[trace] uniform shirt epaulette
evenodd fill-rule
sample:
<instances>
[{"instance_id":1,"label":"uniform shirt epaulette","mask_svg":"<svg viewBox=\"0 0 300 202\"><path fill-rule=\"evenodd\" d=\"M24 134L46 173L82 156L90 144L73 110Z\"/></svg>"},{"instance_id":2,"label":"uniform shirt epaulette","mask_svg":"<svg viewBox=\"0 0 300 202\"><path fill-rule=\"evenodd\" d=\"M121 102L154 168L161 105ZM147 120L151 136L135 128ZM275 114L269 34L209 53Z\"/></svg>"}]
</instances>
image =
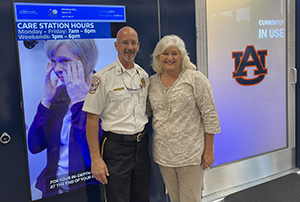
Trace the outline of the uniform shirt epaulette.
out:
<instances>
[{"instance_id":1,"label":"uniform shirt epaulette","mask_svg":"<svg viewBox=\"0 0 300 202\"><path fill-rule=\"evenodd\" d=\"M101 79L102 79L104 75L112 69L116 67L116 63L114 63L116 62L112 63L101 69L94 74L94 76L96 76Z\"/></svg>"},{"instance_id":2,"label":"uniform shirt epaulette","mask_svg":"<svg viewBox=\"0 0 300 202\"><path fill-rule=\"evenodd\" d=\"M101 75L110 70L111 70L111 69L116 67L116 64L114 63L111 64L103 68L97 72L99 76L100 75Z\"/></svg>"}]
</instances>

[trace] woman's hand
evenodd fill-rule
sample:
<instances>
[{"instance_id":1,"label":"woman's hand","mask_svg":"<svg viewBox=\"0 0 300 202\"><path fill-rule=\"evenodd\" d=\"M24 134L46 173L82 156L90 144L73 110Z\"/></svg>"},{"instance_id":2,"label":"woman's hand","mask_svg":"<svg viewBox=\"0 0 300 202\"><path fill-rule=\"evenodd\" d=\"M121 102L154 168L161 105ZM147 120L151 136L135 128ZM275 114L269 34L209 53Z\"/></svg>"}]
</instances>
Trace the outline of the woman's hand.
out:
<instances>
[{"instance_id":1,"label":"woman's hand","mask_svg":"<svg viewBox=\"0 0 300 202\"><path fill-rule=\"evenodd\" d=\"M58 84L58 79L59 78L55 77L52 83L51 78L51 73L54 69L54 68L53 64L48 62L47 64L46 73L43 85L43 97L41 102L43 106L49 109L51 104L51 102L56 92L57 82Z\"/></svg>"},{"instance_id":2,"label":"woman's hand","mask_svg":"<svg viewBox=\"0 0 300 202\"><path fill-rule=\"evenodd\" d=\"M71 100L72 105L78 102L83 101L84 101L87 94L89 90L89 86L86 82L83 67L82 61L78 61L76 65L73 61L68 65L67 69L67 73L64 72L63 75L68 94Z\"/></svg>"},{"instance_id":3,"label":"woman's hand","mask_svg":"<svg viewBox=\"0 0 300 202\"><path fill-rule=\"evenodd\" d=\"M212 166L214 162L215 158L213 150L211 150L205 149L203 153L202 158L201 164L203 168L203 170L204 170Z\"/></svg>"},{"instance_id":4,"label":"woman's hand","mask_svg":"<svg viewBox=\"0 0 300 202\"><path fill-rule=\"evenodd\" d=\"M202 155L202 160L201 165L202 165L204 170L212 166L214 162L215 158L214 153L214 134L211 134L205 133L205 146L204 151Z\"/></svg>"}]
</instances>

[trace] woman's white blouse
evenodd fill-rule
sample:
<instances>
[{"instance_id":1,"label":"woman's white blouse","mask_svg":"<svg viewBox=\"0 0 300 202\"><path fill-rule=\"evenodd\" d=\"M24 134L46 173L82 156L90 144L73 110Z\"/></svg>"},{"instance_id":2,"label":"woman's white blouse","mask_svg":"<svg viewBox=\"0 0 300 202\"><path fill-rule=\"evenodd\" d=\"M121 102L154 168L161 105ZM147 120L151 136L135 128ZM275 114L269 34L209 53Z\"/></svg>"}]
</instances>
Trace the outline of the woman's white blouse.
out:
<instances>
[{"instance_id":1,"label":"woman's white blouse","mask_svg":"<svg viewBox=\"0 0 300 202\"><path fill-rule=\"evenodd\" d=\"M209 80L199 71L191 70L183 70L173 86L166 88L162 84L158 73L150 77L149 96L149 101L151 105L151 109L153 116L153 128L154 132L153 147L153 155L154 161L161 165L169 167L178 167L190 165L199 165L201 162L201 158L205 145L205 133L215 134L220 132L220 125L218 116L213 97L212 91Z\"/></svg>"}]
</instances>

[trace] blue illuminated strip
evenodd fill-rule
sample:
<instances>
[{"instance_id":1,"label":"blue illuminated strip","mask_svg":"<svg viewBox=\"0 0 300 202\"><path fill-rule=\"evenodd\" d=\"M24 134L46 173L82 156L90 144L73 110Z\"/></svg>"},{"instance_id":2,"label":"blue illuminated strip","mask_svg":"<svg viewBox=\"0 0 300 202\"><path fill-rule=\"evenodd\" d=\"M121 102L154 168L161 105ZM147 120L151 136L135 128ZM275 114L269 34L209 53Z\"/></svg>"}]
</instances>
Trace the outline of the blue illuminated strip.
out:
<instances>
[{"instance_id":1,"label":"blue illuminated strip","mask_svg":"<svg viewBox=\"0 0 300 202\"><path fill-rule=\"evenodd\" d=\"M15 3L15 17L16 21L28 20L51 21L59 21L63 20L72 21L82 21L91 20L101 22L126 22L125 6L121 5L115 6L91 5L57 4L19 3Z\"/></svg>"},{"instance_id":2,"label":"blue illuminated strip","mask_svg":"<svg viewBox=\"0 0 300 202\"><path fill-rule=\"evenodd\" d=\"M70 4L60 4L38 3L21 3L15 2L14 5L17 40L52 40L83 39L94 38L92 39L101 38L111 38L111 22L126 22L125 9L125 5L114 5L106 6L108 5Z\"/></svg>"}]
</instances>

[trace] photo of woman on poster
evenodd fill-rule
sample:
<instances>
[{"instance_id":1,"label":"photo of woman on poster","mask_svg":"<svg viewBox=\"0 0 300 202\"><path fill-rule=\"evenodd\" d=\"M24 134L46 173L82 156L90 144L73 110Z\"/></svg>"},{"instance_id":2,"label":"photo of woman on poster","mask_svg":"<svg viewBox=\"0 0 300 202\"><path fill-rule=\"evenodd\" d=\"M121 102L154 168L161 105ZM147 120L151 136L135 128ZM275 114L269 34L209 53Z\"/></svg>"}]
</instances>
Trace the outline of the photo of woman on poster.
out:
<instances>
[{"instance_id":1,"label":"photo of woman on poster","mask_svg":"<svg viewBox=\"0 0 300 202\"><path fill-rule=\"evenodd\" d=\"M44 47L46 54L50 61L47 62L43 84L35 84L38 85L43 85L43 93L41 101L38 105L36 113L28 131L28 149L32 154L36 154L46 150L47 159L45 168L40 173L36 180L35 187L41 191L43 197L64 193L78 188L100 183L93 178L90 169L91 161L85 133L86 113L82 111L82 108L85 97L89 90L91 77L94 71L98 58L99 52L94 39L79 39L77 40L49 40L45 42ZM55 73L56 77L51 77L51 72ZM103 131L99 130L99 138ZM58 86L59 80L61 84Z\"/></svg>"}]
</instances>

